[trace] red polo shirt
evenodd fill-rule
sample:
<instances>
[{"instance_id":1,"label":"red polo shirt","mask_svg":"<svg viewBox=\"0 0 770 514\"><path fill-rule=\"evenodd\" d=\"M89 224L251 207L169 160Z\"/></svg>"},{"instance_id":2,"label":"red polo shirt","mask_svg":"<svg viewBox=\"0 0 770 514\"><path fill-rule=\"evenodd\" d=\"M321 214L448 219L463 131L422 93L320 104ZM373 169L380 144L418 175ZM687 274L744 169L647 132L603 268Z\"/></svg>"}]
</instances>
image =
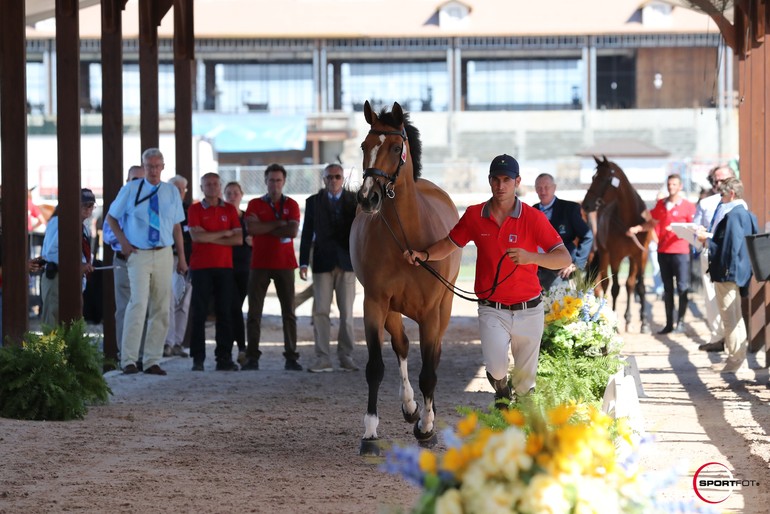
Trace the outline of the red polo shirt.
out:
<instances>
[{"instance_id":1,"label":"red polo shirt","mask_svg":"<svg viewBox=\"0 0 770 514\"><path fill-rule=\"evenodd\" d=\"M695 205L682 197L669 211L666 207L666 199L658 200L654 208L650 211L650 215L659 222L655 228L659 237L657 253L676 254L686 254L690 252L690 246L687 241L678 237L670 228L671 223L678 222L692 222L695 214Z\"/></svg>"},{"instance_id":2,"label":"red polo shirt","mask_svg":"<svg viewBox=\"0 0 770 514\"><path fill-rule=\"evenodd\" d=\"M269 234L253 235L252 244L251 269L294 269L298 267L292 238L280 238ZM283 196L277 205L273 205L268 196L265 196L251 200L248 205L244 217L255 214L260 221L283 220L300 222L300 211L298 203L289 197Z\"/></svg>"},{"instance_id":3,"label":"red polo shirt","mask_svg":"<svg viewBox=\"0 0 770 514\"><path fill-rule=\"evenodd\" d=\"M220 200L218 205L206 205L202 202L197 202L191 205L188 210L188 227L201 227L207 231L212 232L234 229L241 230L238 214L234 206ZM232 268L232 246L210 243L193 242L189 266L191 270L211 268Z\"/></svg>"},{"instance_id":4,"label":"red polo shirt","mask_svg":"<svg viewBox=\"0 0 770 514\"><path fill-rule=\"evenodd\" d=\"M524 204L517 198L513 209L500 227L492 217L488 203L470 206L449 234L450 239L462 248L470 241L474 241L477 251L475 290L478 297L506 304L520 303L532 299L540 294L541 288L537 275L538 266L534 264L516 266L509 258L503 259L498 278L498 285L493 294L489 296L493 286L498 264L508 248L521 248L530 252L537 252L541 250L547 253L564 242L542 212Z\"/></svg>"}]
</instances>

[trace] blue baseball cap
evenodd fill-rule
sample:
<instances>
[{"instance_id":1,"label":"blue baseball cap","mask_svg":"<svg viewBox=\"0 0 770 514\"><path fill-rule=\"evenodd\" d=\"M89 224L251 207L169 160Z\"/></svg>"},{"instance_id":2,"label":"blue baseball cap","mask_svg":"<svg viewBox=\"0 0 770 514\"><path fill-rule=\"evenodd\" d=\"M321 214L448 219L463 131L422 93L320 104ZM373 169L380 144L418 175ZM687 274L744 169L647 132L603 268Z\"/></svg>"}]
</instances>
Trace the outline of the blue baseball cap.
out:
<instances>
[{"instance_id":1,"label":"blue baseball cap","mask_svg":"<svg viewBox=\"0 0 770 514\"><path fill-rule=\"evenodd\" d=\"M495 175L506 175L514 179L519 177L519 165L515 158L505 153L494 158L491 163L489 172L490 176Z\"/></svg>"}]
</instances>

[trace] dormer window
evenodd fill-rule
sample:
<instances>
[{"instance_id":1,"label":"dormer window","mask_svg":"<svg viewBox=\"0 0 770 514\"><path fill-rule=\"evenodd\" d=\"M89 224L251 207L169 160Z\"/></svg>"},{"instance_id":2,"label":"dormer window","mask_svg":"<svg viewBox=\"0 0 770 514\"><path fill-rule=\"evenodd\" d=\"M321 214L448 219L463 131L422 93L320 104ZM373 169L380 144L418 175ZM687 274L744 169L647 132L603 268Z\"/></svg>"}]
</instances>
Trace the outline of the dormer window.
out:
<instances>
[{"instance_id":1,"label":"dormer window","mask_svg":"<svg viewBox=\"0 0 770 514\"><path fill-rule=\"evenodd\" d=\"M439 27L446 29L447 28L455 28L463 26L467 24L470 11L470 7L462 2L456 1L449 1L439 6Z\"/></svg>"},{"instance_id":2,"label":"dormer window","mask_svg":"<svg viewBox=\"0 0 770 514\"><path fill-rule=\"evenodd\" d=\"M654 28L669 27L672 25L671 13L672 13L673 6L670 4L653 0L647 3L641 8L642 12L642 24L646 27Z\"/></svg>"}]
</instances>

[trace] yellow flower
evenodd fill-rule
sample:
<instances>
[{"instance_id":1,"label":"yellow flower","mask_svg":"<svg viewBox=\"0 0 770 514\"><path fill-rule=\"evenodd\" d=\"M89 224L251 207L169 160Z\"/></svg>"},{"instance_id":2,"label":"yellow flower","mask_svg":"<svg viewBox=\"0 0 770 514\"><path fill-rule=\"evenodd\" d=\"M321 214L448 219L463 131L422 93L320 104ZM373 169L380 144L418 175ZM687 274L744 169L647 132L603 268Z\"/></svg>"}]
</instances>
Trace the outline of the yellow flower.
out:
<instances>
[{"instance_id":1,"label":"yellow flower","mask_svg":"<svg viewBox=\"0 0 770 514\"><path fill-rule=\"evenodd\" d=\"M455 474L459 473L466 465L466 460L465 456L461 450L453 447L448 449L444 455L442 461L442 469Z\"/></svg>"},{"instance_id":2,"label":"yellow flower","mask_svg":"<svg viewBox=\"0 0 770 514\"><path fill-rule=\"evenodd\" d=\"M568 422L575 412L576 412L577 408L575 404L564 404L551 409L548 413L548 418L550 423L554 425L559 426L564 424Z\"/></svg>"},{"instance_id":3,"label":"yellow flower","mask_svg":"<svg viewBox=\"0 0 770 514\"><path fill-rule=\"evenodd\" d=\"M459 421L457 427L457 432L460 437L464 438L470 435L475 429L478 423L478 417L477 413L473 412L465 418Z\"/></svg>"},{"instance_id":4,"label":"yellow flower","mask_svg":"<svg viewBox=\"0 0 770 514\"><path fill-rule=\"evenodd\" d=\"M419 455L419 464L420 470L426 473L436 474L437 470L437 460L436 455L432 452L428 450L422 450Z\"/></svg>"},{"instance_id":5,"label":"yellow flower","mask_svg":"<svg viewBox=\"0 0 770 514\"><path fill-rule=\"evenodd\" d=\"M519 410L515 409L504 410L502 415L505 421L510 425L519 427L523 427L525 423L525 419L523 415Z\"/></svg>"},{"instance_id":6,"label":"yellow flower","mask_svg":"<svg viewBox=\"0 0 770 514\"><path fill-rule=\"evenodd\" d=\"M544 442L544 436L541 434L533 432L528 436L527 440L526 449L526 453L534 458L543 448Z\"/></svg>"}]
</instances>

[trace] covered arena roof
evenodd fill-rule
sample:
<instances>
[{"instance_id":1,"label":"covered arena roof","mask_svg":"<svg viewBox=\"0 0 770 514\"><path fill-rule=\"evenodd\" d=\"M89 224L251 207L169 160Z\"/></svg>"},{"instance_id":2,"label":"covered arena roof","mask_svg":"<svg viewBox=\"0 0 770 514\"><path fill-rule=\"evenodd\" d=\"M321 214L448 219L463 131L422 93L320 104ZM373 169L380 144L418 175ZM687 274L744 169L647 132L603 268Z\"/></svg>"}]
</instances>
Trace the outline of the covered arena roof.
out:
<instances>
[{"instance_id":1,"label":"covered arena roof","mask_svg":"<svg viewBox=\"0 0 770 514\"><path fill-rule=\"evenodd\" d=\"M487 36L520 36L670 33L717 33L718 29L708 16L681 6L673 6L669 13L654 17L645 11L651 2L642 0L551 0L540 2L518 2L503 0L343 0L195 0L195 38L349 38ZM80 16L81 37L97 39L100 35L100 8L97 0L81 0L81 5L93 5L82 10ZM128 0L123 18L123 35L129 39L138 35L138 0ZM438 12L452 3L467 7L467 13L460 19L442 26ZM44 22L29 30L28 37L49 37L53 32L53 22ZM159 29L160 37L173 37L173 16L166 15ZM27 0L27 5L50 5L52 15L54 0Z\"/></svg>"}]
</instances>

